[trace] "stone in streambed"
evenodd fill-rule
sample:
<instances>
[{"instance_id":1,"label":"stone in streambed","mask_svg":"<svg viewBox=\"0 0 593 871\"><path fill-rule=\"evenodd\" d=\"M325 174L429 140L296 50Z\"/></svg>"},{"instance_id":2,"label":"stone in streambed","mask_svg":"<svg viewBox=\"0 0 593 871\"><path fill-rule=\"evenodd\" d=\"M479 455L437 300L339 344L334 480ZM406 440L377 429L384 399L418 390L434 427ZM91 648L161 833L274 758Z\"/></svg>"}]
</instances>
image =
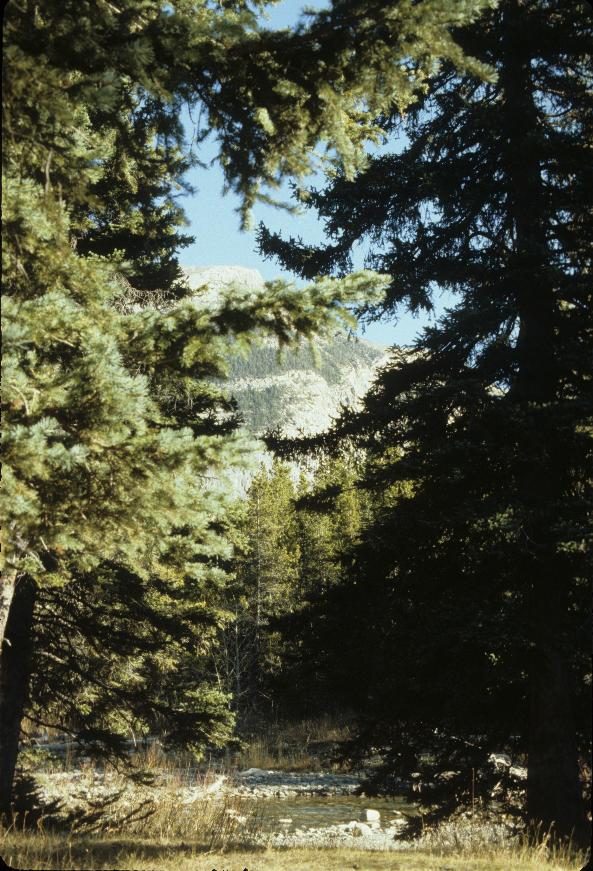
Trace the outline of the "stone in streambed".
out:
<instances>
[{"instance_id":1,"label":"stone in streambed","mask_svg":"<svg viewBox=\"0 0 593 871\"><path fill-rule=\"evenodd\" d=\"M496 769L497 770L502 771L507 770L511 767L512 763L511 757L505 753L491 753L488 758L489 760Z\"/></svg>"},{"instance_id":2,"label":"stone in streambed","mask_svg":"<svg viewBox=\"0 0 593 871\"><path fill-rule=\"evenodd\" d=\"M252 767L243 771L239 772L239 776L265 776L274 774L275 772L271 770L266 770L259 768Z\"/></svg>"}]
</instances>

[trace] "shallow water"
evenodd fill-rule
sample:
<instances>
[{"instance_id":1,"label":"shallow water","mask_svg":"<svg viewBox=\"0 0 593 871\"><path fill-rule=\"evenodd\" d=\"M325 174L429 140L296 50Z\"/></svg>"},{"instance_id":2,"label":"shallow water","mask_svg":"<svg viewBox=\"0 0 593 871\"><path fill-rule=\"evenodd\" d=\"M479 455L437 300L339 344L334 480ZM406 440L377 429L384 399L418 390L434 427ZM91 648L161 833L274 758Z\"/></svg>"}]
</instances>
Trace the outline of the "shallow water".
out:
<instances>
[{"instance_id":1,"label":"shallow water","mask_svg":"<svg viewBox=\"0 0 593 871\"><path fill-rule=\"evenodd\" d=\"M416 814L416 808L407 802L405 798L394 796L387 798L374 798L355 796L300 796L283 799L269 799L260 801L257 813L264 830L271 831L293 831L298 828L315 828L344 823L359 819L363 810L371 808L381 812L381 826L388 824L394 817L396 811L411 814ZM290 825L283 826L278 820L291 818Z\"/></svg>"}]
</instances>

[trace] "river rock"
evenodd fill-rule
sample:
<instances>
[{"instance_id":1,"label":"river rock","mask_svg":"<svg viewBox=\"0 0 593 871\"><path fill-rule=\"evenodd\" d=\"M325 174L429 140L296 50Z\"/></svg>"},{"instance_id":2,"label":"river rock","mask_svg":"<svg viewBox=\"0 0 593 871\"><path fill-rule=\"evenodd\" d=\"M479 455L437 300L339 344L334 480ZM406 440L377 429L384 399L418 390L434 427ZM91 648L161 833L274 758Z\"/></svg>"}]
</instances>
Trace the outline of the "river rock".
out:
<instances>
[{"instance_id":1,"label":"river rock","mask_svg":"<svg viewBox=\"0 0 593 871\"><path fill-rule=\"evenodd\" d=\"M366 822L379 822L381 818L381 814L378 810L374 809L367 808L362 811L360 819Z\"/></svg>"},{"instance_id":2,"label":"river rock","mask_svg":"<svg viewBox=\"0 0 593 871\"><path fill-rule=\"evenodd\" d=\"M491 753L488 759L494 766L497 770L501 771L510 768L512 764L512 761L509 755L505 753Z\"/></svg>"},{"instance_id":3,"label":"river rock","mask_svg":"<svg viewBox=\"0 0 593 871\"><path fill-rule=\"evenodd\" d=\"M240 772L239 771L239 776L243 777L244 776L257 777L259 776L264 777L275 774L275 772L271 770L264 770L260 768L253 767Z\"/></svg>"}]
</instances>

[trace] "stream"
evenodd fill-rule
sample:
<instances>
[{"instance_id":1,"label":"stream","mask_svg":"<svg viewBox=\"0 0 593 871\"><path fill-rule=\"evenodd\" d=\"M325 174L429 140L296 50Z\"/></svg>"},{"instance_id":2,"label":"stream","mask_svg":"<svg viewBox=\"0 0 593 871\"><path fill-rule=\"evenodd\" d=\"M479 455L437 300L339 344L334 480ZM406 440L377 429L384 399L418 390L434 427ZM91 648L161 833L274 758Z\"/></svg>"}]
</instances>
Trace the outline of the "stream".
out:
<instances>
[{"instance_id":1,"label":"stream","mask_svg":"<svg viewBox=\"0 0 593 871\"><path fill-rule=\"evenodd\" d=\"M382 823L389 823L400 812L413 815L417 810L402 797L372 798L349 795L345 796L328 796L310 795L281 799L268 799L260 803L259 813L263 828L268 831L278 831L283 828L289 832L301 829L320 828L359 820L365 809L370 808L380 811ZM284 826L280 823L280 819L291 819L291 823Z\"/></svg>"}]
</instances>

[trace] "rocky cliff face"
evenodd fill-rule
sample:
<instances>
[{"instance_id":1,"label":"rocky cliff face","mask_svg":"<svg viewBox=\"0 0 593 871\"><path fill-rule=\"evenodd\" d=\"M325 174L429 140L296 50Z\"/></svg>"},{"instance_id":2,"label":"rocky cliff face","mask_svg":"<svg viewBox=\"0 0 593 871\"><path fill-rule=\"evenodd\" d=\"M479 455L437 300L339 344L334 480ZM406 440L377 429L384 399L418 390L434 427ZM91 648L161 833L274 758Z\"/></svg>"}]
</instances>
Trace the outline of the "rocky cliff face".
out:
<instances>
[{"instance_id":1,"label":"rocky cliff face","mask_svg":"<svg viewBox=\"0 0 593 871\"><path fill-rule=\"evenodd\" d=\"M354 406L368 389L378 369L387 359L387 349L340 332L330 340L317 340L314 348L305 340L296 350L284 351L279 358L276 341L268 339L251 351L247 358L233 358L230 365L229 391L236 399L247 428L254 436L279 426L285 435L314 434L327 429L343 405ZM263 280L258 271L241 267L184 267L190 286L196 291L195 304L215 308L222 290L232 285L240 296L248 297L251 292L263 286Z\"/></svg>"}]
</instances>

